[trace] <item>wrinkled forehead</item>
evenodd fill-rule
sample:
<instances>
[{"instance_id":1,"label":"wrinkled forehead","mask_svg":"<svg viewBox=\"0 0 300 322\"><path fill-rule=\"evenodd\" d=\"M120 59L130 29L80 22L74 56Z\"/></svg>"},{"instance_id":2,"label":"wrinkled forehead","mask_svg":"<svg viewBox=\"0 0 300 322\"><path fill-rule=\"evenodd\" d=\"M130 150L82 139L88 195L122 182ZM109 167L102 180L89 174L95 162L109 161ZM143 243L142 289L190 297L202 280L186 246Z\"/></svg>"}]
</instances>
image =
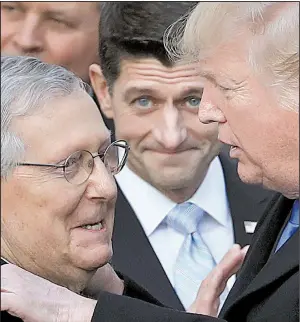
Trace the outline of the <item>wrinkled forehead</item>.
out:
<instances>
[{"instance_id":1,"label":"wrinkled forehead","mask_svg":"<svg viewBox=\"0 0 300 322\"><path fill-rule=\"evenodd\" d=\"M176 94L179 91L185 90L190 87L202 89L201 77L196 63L192 63L184 64L180 63L170 66L166 66L156 59L146 59L133 59L123 60L120 65L120 74L118 80L122 85L122 90L125 92L133 88L137 89L142 88L158 89L161 91L165 91Z\"/></svg>"},{"instance_id":2,"label":"wrinkled forehead","mask_svg":"<svg viewBox=\"0 0 300 322\"><path fill-rule=\"evenodd\" d=\"M178 63L170 66L166 66L156 59L130 59L122 60L120 66L120 76L126 75L136 79L141 78L149 78L160 80L168 84L176 83L188 79L192 79L199 76L196 63L182 64Z\"/></svg>"},{"instance_id":3,"label":"wrinkled forehead","mask_svg":"<svg viewBox=\"0 0 300 322\"><path fill-rule=\"evenodd\" d=\"M251 67L248 60L249 56L248 40L238 43L231 41L226 42L214 50L209 51L204 55L199 54L199 58L197 64L197 71L200 76L205 79L218 83L218 80L222 79L234 82L237 82L248 77Z\"/></svg>"}]
</instances>

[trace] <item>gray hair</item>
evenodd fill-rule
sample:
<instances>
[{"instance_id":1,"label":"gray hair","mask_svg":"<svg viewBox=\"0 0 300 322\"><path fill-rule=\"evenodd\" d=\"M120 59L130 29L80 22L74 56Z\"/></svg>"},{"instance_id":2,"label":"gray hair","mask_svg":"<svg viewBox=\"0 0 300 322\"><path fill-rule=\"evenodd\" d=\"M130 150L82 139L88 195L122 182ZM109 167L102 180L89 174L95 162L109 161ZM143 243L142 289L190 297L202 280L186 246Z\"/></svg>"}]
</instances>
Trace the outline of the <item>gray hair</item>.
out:
<instances>
[{"instance_id":1,"label":"gray hair","mask_svg":"<svg viewBox=\"0 0 300 322\"><path fill-rule=\"evenodd\" d=\"M16 166L20 162L24 159L25 151L25 144L18 135L13 127L14 120L19 117L25 117L30 115L37 110L42 108L49 101L59 97L65 97L76 91L86 91L86 84L74 74L62 67L45 63L33 57L11 56L1 56L1 178L7 178L8 176Z\"/></svg>"}]
</instances>

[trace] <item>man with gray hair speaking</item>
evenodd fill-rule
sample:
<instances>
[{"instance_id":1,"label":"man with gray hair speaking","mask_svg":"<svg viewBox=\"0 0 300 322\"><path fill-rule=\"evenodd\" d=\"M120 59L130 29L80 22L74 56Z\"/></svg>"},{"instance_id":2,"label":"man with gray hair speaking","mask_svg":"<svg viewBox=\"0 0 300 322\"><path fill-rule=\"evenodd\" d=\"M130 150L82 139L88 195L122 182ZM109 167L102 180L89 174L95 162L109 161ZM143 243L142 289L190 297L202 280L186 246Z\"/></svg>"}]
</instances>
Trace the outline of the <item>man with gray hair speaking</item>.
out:
<instances>
[{"instance_id":1,"label":"man with gray hair speaking","mask_svg":"<svg viewBox=\"0 0 300 322\"><path fill-rule=\"evenodd\" d=\"M230 157L239 159L238 172L243 181L249 183L259 183L283 194L278 198L274 199L266 213L258 224L254 239L238 277L220 313L220 317L230 322L246 321L251 322L299 322L299 247L298 243L299 223L299 181L299 3L266 3L262 2L230 3L204 3L199 3L188 19L183 34L179 34L180 38L172 36L171 49L174 53L172 43L175 39L175 52L182 58L199 62L199 70L205 79L203 95L199 110L200 121L206 123L215 122L219 124L219 140L231 145ZM111 297L111 302L105 301L100 297L92 321L179 321L181 312L167 315L165 309L155 306L147 307L148 316L145 316L145 303L125 297ZM42 309L46 321L49 315L61 310L61 304L68 311L75 299L67 300L71 292L67 290L56 297L49 307L44 305ZM23 301L33 300L38 304L39 298L29 293L15 292L15 301L9 303L9 309L20 312ZM12 267L6 267L5 276L10 279L16 277ZM79 308L88 316L95 309L92 305ZM24 283L34 284L37 277L28 277ZM213 288L212 293L221 286L212 283L207 286ZM101 312L101 305L105 312L112 312L113 319ZM34 321L30 315L26 321ZM195 315L195 321L201 321Z\"/></svg>"}]
</instances>

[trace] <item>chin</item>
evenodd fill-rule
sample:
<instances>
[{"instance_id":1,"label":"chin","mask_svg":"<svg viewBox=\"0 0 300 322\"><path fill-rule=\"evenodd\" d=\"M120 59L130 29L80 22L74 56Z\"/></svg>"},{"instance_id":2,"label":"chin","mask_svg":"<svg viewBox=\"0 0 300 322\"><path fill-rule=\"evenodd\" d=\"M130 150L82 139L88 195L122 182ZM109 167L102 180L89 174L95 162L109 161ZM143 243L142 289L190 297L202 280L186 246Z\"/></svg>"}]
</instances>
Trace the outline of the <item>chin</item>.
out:
<instances>
[{"instance_id":1,"label":"chin","mask_svg":"<svg viewBox=\"0 0 300 322\"><path fill-rule=\"evenodd\" d=\"M113 252L111 243L107 244L109 245L98 245L95 247L91 249L81 249L76 251L73 262L75 262L77 267L87 271L91 271L96 270L101 267L105 265L111 260Z\"/></svg>"},{"instance_id":2,"label":"chin","mask_svg":"<svg viewBox=\"0 0 300 322\"><path fill-rule=\"evenodd\" d=\"M165 170L163 174L162 175L158 177L152 178L152 184L156 187L160 187L165 191L174 190L178 190L183 189L189 187L193 183L195 178L197 177L197 173L187 173L187 171L181 171L169 169L171 171L167 171L164 169Z\"/></svg>"},{"instance_id":3,"label":"chin","mask_svg":"<svg viewBox=\"0 0 300 322\"><path fill-rule=\"evenodd\" d=\"M248 164L244 164L240 162L238 162L237 172L241 180L242 181L247 184L260 185L262 185L263 184L262 179L262 175L261 171L258 167Z\"/></svg>"}]
</instances>

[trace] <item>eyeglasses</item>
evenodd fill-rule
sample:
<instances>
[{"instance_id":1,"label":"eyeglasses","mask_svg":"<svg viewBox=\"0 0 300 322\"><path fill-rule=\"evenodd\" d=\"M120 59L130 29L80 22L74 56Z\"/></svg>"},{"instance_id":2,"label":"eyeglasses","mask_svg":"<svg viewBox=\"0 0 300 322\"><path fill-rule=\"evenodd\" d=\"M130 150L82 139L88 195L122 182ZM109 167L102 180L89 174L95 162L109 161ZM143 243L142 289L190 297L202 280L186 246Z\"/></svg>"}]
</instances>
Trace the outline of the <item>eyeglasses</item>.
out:
<instances>
[{"instance_id":1,"label":"eyeglasses","mask_svg":"<svg viewBox=\"0 0 300 322\"><path fill-rule=\"evenodd\" d=\"M64 164L59 165L57 164L49 164L27 163L18 163L18 166L34 166L45 167L62 168L63 170L65 179L70 183L74 184L79 185L87 181L93 171L94 165L94 159L99 156L101 160L109 172L115 175L121 171L125 164L127 159L130 148L128 144L125 140L117 140L110 144L106 149L104 153L94 155L90 152L86 150L77 151L73 153L65 160Z\"/></svg>"}]
</instances>

